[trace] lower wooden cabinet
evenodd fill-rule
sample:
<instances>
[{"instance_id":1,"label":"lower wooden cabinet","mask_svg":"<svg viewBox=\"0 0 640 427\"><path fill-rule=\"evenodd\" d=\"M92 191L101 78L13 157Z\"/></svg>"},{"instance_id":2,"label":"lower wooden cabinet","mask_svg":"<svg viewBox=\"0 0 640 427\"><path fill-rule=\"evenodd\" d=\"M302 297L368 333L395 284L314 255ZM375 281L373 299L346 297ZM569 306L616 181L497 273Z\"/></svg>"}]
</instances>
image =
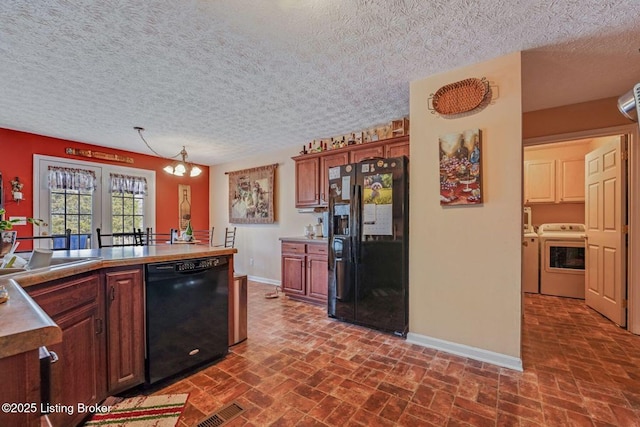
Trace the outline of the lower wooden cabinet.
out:
<instances>
[{"instance_id":1,"label":"lower wooden cabinet","mask_svg":"<svg viewBox=\"0 0 640 427\"><path fill-rule=\"evenodd\" d=\"M293 298L321 304L326 303L328 290L328 247L326 241L320 241L305 243L297 241L286 241L282 240L282 288L284 293Z\"/></svg>"},{"instance_id":2,"label":"lower wooden cabinet","mask_svg":"<svg viewBox=\"0 0 640 427\"><path fill-rule=\"evenodd\" d=\"M73 411L58 410L49 414L48 418L54 427L78 426L88 414L77 411L78 404L90 405L99 403L108 396L140 384L144 381L144 293L142 268L137 266L104 270L100 273L96 272L48 282L27 288L29 294L62 330L62 342L46 347L58 356L58 361L51 364L51 405L61 408L73 408Z\"/></svg>"},{"instance_id":3,"label":"lower wooden cabinet","mask_svg":"<svg viewBox=\"0 0 640 427\"><path fill-rule=\"evenodd\" d=\"M107 363L108 394L114 394L140 384L144 382L144 292L141 268L123 268L103 271L105 288L107 323L107 346L108 350Z\"/></svg>"},{"instance_id":4,"label":"lower wooden cabinet","mask_svg":"<svg viewBox=\"0 0 640 427\"><path fill-rule=\"evenodd\" d=\"M106 342L104 328L104 297L99 274L92 273L67 279L61 279L27 288L29 294L62 330L62 343L48 346L49 350L56 353L59 359L51 365L51 405L61 405L60 408L74 408L68 411L63 410L52 412L48 416L53 426L77 426L88 414L77 411L78 404L90 405L98 403L106 397L106 367L105 352Z\"/></svg>"},{"instance_id":5,"label":"lower wooden cabinet","mask_svg":"<svg viewBox=\"0 0 640 427\"><path fill-rule=\"evenodd\" d=\"M39 353L37 349L0 359L0 369L2 381L2 387L0 387L0 402L4 404L8 403L14 406L0 412L0 427L40 427L40 384Z\"/></svg>"}]
</instances>

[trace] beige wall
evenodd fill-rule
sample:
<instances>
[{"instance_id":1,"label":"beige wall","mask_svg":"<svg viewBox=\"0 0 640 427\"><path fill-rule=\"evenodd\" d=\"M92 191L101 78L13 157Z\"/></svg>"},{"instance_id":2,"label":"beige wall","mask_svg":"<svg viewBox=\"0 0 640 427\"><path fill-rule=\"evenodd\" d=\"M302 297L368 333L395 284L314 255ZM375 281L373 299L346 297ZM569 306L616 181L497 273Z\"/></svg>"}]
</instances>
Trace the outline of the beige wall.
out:
<instances>
[{"instance_id":1,"label":"beige wall","mask_svg":"<svg viewBox=\"0 0 640 427\"><path fill-rule=\"evenodd\" d=\"M215 227L214 242L222 242L224 229L228 225L228 177L225 172L238 170L277 163L275 186L276 190L276 224L237 224L236 246L238 253L235 257L235 270L263 281L279 284L281 279L280 256L280 237L302 236L304 224L316 223L317 214L299 213L295 207L295 166L291 157L298 154L295 148L272 152L230 163L210 167L210 187L212 191L210 198L210 224ZM252 258L254 265L249 265Z\"/></svg>"},{"instance_id":2,"label":"beige wall","mask_svg":"<svg viewBox=\"0 0 640 427\"><path fill-rule=\"evenodd\" d=\"M441 340L508 356L517 361L520 357L521 307L522 118L521 99L521 71L520 52L412 82L410 89L411 135L410 231L410 331L413 339ZM482 162L484 182L484 205L472 207L441 207L439 201L438 137L442 134L462 131L478 127L482 132ZM426 101L439 87L470 77L485 77L499 87L499 97L482 111L462 118L449 119L430 114Z\"/></svg>"}]
</instances>

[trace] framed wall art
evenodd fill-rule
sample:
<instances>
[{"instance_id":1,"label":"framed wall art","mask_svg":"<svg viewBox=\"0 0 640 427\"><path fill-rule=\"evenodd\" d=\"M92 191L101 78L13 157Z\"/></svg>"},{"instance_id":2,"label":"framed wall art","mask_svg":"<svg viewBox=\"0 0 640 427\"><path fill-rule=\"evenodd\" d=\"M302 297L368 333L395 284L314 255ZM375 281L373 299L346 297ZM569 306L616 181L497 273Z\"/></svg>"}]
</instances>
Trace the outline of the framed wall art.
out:
<instances>
[{"instance_id":1,"label":"framed wall art","mask_svg":"<svg viewBox=\"0 0 640 427\"><path fill-rule=\"evenodd\" d=\"M482 160L481 131L477 129L471 129L458 133L446 134L439 137L440 179L440 202L441 206L462 205L478 205L483 203L482 182Z\"/></svg>"},{"instance_id":2,"label":"framed wall art","mask_svg":"<svg viewBox=\"0 0 640 427\"><path fill-rule=\"evenodd\" d=\"M189 222L191 219L191 190L190 185L179 184L178 187L179 209L179 226L180 230L186 230Z\"/></svg>"},{"instance_id":3,"label":"framed wall art","mask_svg":"<svg viewBox=\"0 0 640 427\"><path fill-rule=\"evenodd\" d=\"M275 193L274 194L275 171L277 164L276 164L238 171L228 172L229 178L229 223L252 224L275 223L274 207Z\"/></svg>"}]
</instances>

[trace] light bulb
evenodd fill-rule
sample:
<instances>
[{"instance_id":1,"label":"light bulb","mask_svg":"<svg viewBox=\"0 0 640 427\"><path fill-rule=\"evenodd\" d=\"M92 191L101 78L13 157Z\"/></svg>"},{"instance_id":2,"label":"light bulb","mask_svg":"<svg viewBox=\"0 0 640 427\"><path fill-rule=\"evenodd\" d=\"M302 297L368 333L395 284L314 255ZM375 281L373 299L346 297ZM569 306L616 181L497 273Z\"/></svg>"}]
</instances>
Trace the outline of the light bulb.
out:
<instances>
[{"instance_id":1,"label":"light bulb","mask_svg":"<svg viewBox=\"0 0 640 427\"><path fill-rule=\"evenodd\" d=\"M175 166L175 170L174 174L181 176L186 172L186 168L184 164L182 163L180 163Z\"/></svg>"},{"instance_id":2,"label":"light bulb","mask_svg":"<svg viewBox=\"0 0 640 427\"><path fill-rule=\"evenodd\" d=\"M172 166L168 165L163 168L164 171L170 174L173 174L174 172L174 168Z\"/></svg>"},{"instance_id":3,"label":"light bulb","mask_svg":"<svg viewBox=\"0 0 640 427\"><path fill-rule=\"evenodd\" d=\"M201 174L202 172L202 170L197 166L193 166L191 169L190 175L191 177L195 177Z\"/></svg>"}]
</instances>

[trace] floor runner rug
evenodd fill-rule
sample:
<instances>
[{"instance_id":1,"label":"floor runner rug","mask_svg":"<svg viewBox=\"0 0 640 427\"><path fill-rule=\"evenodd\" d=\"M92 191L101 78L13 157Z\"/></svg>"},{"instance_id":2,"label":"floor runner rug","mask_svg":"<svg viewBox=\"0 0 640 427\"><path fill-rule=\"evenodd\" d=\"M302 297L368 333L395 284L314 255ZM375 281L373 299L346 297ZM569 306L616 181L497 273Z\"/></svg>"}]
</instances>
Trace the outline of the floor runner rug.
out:
<instances>
[{"instance_id":1,"label":"floor runner rug","mask_svg":"<svg viewBox=\"0 0 640 427\"><path fill-rule=\"evenodd\" d=\"M167 395L143 396L128 398L121 401L110 407L110 409L107 413L94 414L84 426L128 427L174 427L177 423L188 397L188 394L171 394ZM108 404L106 401L103 405Z\"/></svg>"}]
</instances>

